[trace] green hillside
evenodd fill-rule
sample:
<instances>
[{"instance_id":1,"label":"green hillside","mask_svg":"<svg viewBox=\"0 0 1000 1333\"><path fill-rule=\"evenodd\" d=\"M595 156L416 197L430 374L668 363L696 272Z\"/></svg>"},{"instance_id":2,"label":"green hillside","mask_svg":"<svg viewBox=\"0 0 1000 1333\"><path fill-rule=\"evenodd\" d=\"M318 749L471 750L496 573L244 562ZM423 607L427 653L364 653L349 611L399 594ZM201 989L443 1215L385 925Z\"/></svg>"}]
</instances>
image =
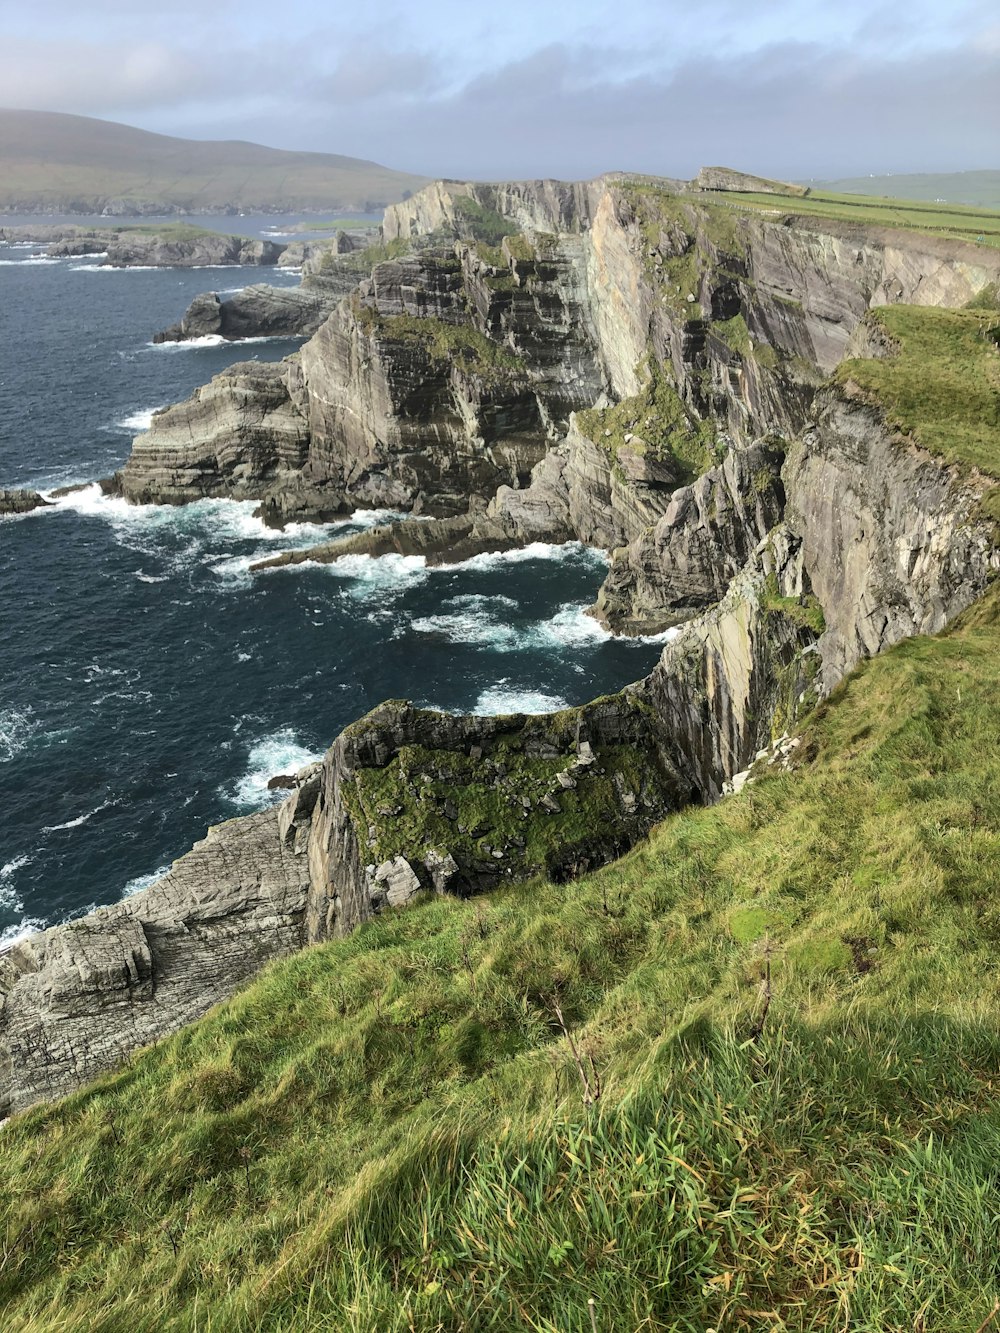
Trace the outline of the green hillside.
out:
<instances>
[{"instance_id":1,"label":"green hillside","mask_svg":"<svg viewBox=\"0 0 1000 1333\"><path fill-rule=\"evenodd\" d=\"M434 899L269 968L249 990L82 1093L14 1120L2 1131L0 1304L5 1333L134 1330L544 1330L565 1333L649 1330L977 1330L1000 1294L995 1222L1000 1208L1000 976L995 945L1000 934L1000 588L942 637L911 640L857 670L807 722L793 772L768 770L736 797L671 817L623 861L571 885L542 884L470 902Z\"/></svg>"},{"instance_id":2,"label":"green hillside","mask_svg":"<svg viewBox=\"0 0 1000 1333\"><path fill-rule=\"evenodd\" d=\"M173 138L106 121L58 113L0 110L0 212L62 211L87 213L141 211L374 211L420 188L426 180L359 159L332 154L289 152L240 141L212 142Z\"/></svg>"},{"instance_id":3,"label":"green hillside","mask_svg":"<svg viewBox=\"0 0 1000 1333\"><path fill-rule=\"evenodd\" d=\"M948 173L922 173L856 177L817 183L825 190L841 193L889 196L898 199L946 202L1000 208L1000 170L980 170Z\"/></svg>"},{"instance_id":4,"label":"green hillside","mask_svg":"<svg viewBox=\"0 0 1000 1333\"><path fill-rule=\"evenodd\" d=\"M815 217L872 227L877 226L908 230L995 247L1000 246L1000 211L987 208L909 201L904 199L833 193L825 190L810 190L805 198L781 196L773 193L729 190L700 192L695 196L705 202L736 209L806 218Z\"/></svg>"}]
</instances>

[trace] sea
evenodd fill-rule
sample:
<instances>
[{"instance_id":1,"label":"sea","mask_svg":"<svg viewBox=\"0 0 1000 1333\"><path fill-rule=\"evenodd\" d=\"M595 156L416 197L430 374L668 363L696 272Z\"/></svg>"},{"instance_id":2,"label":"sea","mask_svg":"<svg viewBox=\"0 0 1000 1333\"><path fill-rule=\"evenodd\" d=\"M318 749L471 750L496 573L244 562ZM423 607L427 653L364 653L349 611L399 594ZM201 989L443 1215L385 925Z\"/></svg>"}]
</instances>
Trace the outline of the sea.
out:
<instances>
[{"instance_id":1,"label":"sea","mask_svg":"<svg viewBox=\"0 0 1000 1333\"><path fill-rule=\"evenodd\" d=\"M267 529L249 503L210 499L185 506L135 506L104 496L94 482L120 467L156 408L180 400L237 360L279 361L300 345L288 339L153 345L152 334L177 320L195 295L208 289L228 293L257 280L295 286L299 273L280 269L109 269L98 258L49 260L30 245L0 248L0 485L51 491L75 483L85 487L27 516L0 518L0 949L34 931L120 900L155 881L214 824L261 808L280 797L267 782L319 758L343 727L387 698L407 698L422 706L473 713L541 712L584 702L647 674L661 649L660 641L613 639L585 614L605 574L605 556L579 545L541 546L430 570L418 557L351 557L329 566L302 564L251 576L248 566L262 557L386 520L386 512L358 512L341 522ZM263 237L287 232L298 219L244 217L206 220L206 225ZM58 219L3 218L8 225Z\"/></svg>"}]
</instances>

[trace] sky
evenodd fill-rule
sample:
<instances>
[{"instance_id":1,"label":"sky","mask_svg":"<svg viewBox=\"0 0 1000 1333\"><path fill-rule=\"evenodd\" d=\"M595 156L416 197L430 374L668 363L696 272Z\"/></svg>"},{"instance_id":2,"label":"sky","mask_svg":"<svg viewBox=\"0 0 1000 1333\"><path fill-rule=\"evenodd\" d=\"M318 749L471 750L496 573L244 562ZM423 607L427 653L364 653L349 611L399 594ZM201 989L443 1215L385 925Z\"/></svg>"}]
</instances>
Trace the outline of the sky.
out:
<instances>
[{"instance_id":1,"label":"sky","mask_svg":"<svg viewBox=\"0 0 1000 1333\"><path fill-rule=\"evenodd\" d=\"M342 153L425 175L488 179L546 176L583 179L612 169L691 177L702 164L724 164L767 175L794 179L1000 167L1000 6L996 0L535 0L480 4L473 0L352 0L167 0L40 0L18 5L0 3L0 105L92 115L184 137L248 139L278 147Z\"/></svg>"}]
</instances>

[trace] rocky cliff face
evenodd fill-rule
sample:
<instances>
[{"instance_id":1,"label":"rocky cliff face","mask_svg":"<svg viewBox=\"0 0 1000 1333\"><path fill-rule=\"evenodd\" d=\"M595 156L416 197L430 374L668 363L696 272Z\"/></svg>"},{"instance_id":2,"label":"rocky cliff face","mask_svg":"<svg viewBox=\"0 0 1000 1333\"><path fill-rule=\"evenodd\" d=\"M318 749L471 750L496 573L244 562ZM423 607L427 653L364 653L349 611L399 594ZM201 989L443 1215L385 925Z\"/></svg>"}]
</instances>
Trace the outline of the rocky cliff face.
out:
<instances>
[{"instance_id":1,"label":"rocky cliff face","mask_svg":"<svg viewBox=\"0 0 1000 1333\"><path fill-rule=\"evenodd\" d=\"M887 415L850 384L826 381L844 355L890 356L865 313L879 303L961 304L1000 276L1000 255L953 242L802 217L741 212L662 182L613 178L579 186L532 182L493 186L440 183L386 214L386 251L296 356L278 366L238 365L155 419L115 483L129 499L258 498L276 516L385 505L426 515L265 563L400 551L439 560L541 540L582 540L612 552L595 613L617 631L675 630L650 676L607 699L547 717L458 718L389 702L345 731L278 810L222 826L150 892L19 945L0 970L0 1111L59 1093L113 1064L129 1049L196 1016L270 956L341 933L421 892L477 893L542 874L565 879L616 856L686 800L712 801L856 662L909 634L934 631L973 601L1000 565L983 498L993 479L933 456L887 424Z\"/></svg>"},{"instance_id":2,"label":"rocky cliff face","mask_svg":"<svg viewBox=\"0 0 1000 1333\"><path fill-rule=\"evenodd\" d=\"M134 1050L196 1018L256 973L267 960L295 951L305 942L304 918L309 878L305 849L279 830L278 811L270 810L214 828L153 887L118 904L31 937L0 956L0 1119L35 1102L64 1094L122 1062Z\"/></svg>"},{"instance_id":3,"label":"rocky cliff face","mask_svg":"<svg viewBox=\"0 0 1000 1333\"><path fill-rule=\"evenodd\" d=\"M255 337L307 337L313 335L335 307L339 299L338 294L312 288L284 288L255 283L224 300L215 293L204 293L195 298L179 322L154 335L153 343L182 341L209 336L221 336L229 341Z\"/></svg>"}]
</instances>

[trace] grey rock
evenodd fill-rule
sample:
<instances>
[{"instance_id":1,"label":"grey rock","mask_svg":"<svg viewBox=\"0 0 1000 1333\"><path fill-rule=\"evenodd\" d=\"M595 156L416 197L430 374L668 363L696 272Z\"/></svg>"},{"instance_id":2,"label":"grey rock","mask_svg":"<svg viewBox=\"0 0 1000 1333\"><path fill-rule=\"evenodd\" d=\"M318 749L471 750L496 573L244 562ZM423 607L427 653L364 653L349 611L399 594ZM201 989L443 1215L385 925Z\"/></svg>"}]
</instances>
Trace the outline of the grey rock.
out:
<instances>
[{"instance_id":1,"label":"grey rock","mask_svg":"<svg viewBox=\"0 0 1000 1333\"><path fill-rule=\"evenodd\" d=\"M45 506L48 502L37 492L24 489L8 489L0 488L0 515L17 515L29 512Z\"/></svg>"}]
</instances>

